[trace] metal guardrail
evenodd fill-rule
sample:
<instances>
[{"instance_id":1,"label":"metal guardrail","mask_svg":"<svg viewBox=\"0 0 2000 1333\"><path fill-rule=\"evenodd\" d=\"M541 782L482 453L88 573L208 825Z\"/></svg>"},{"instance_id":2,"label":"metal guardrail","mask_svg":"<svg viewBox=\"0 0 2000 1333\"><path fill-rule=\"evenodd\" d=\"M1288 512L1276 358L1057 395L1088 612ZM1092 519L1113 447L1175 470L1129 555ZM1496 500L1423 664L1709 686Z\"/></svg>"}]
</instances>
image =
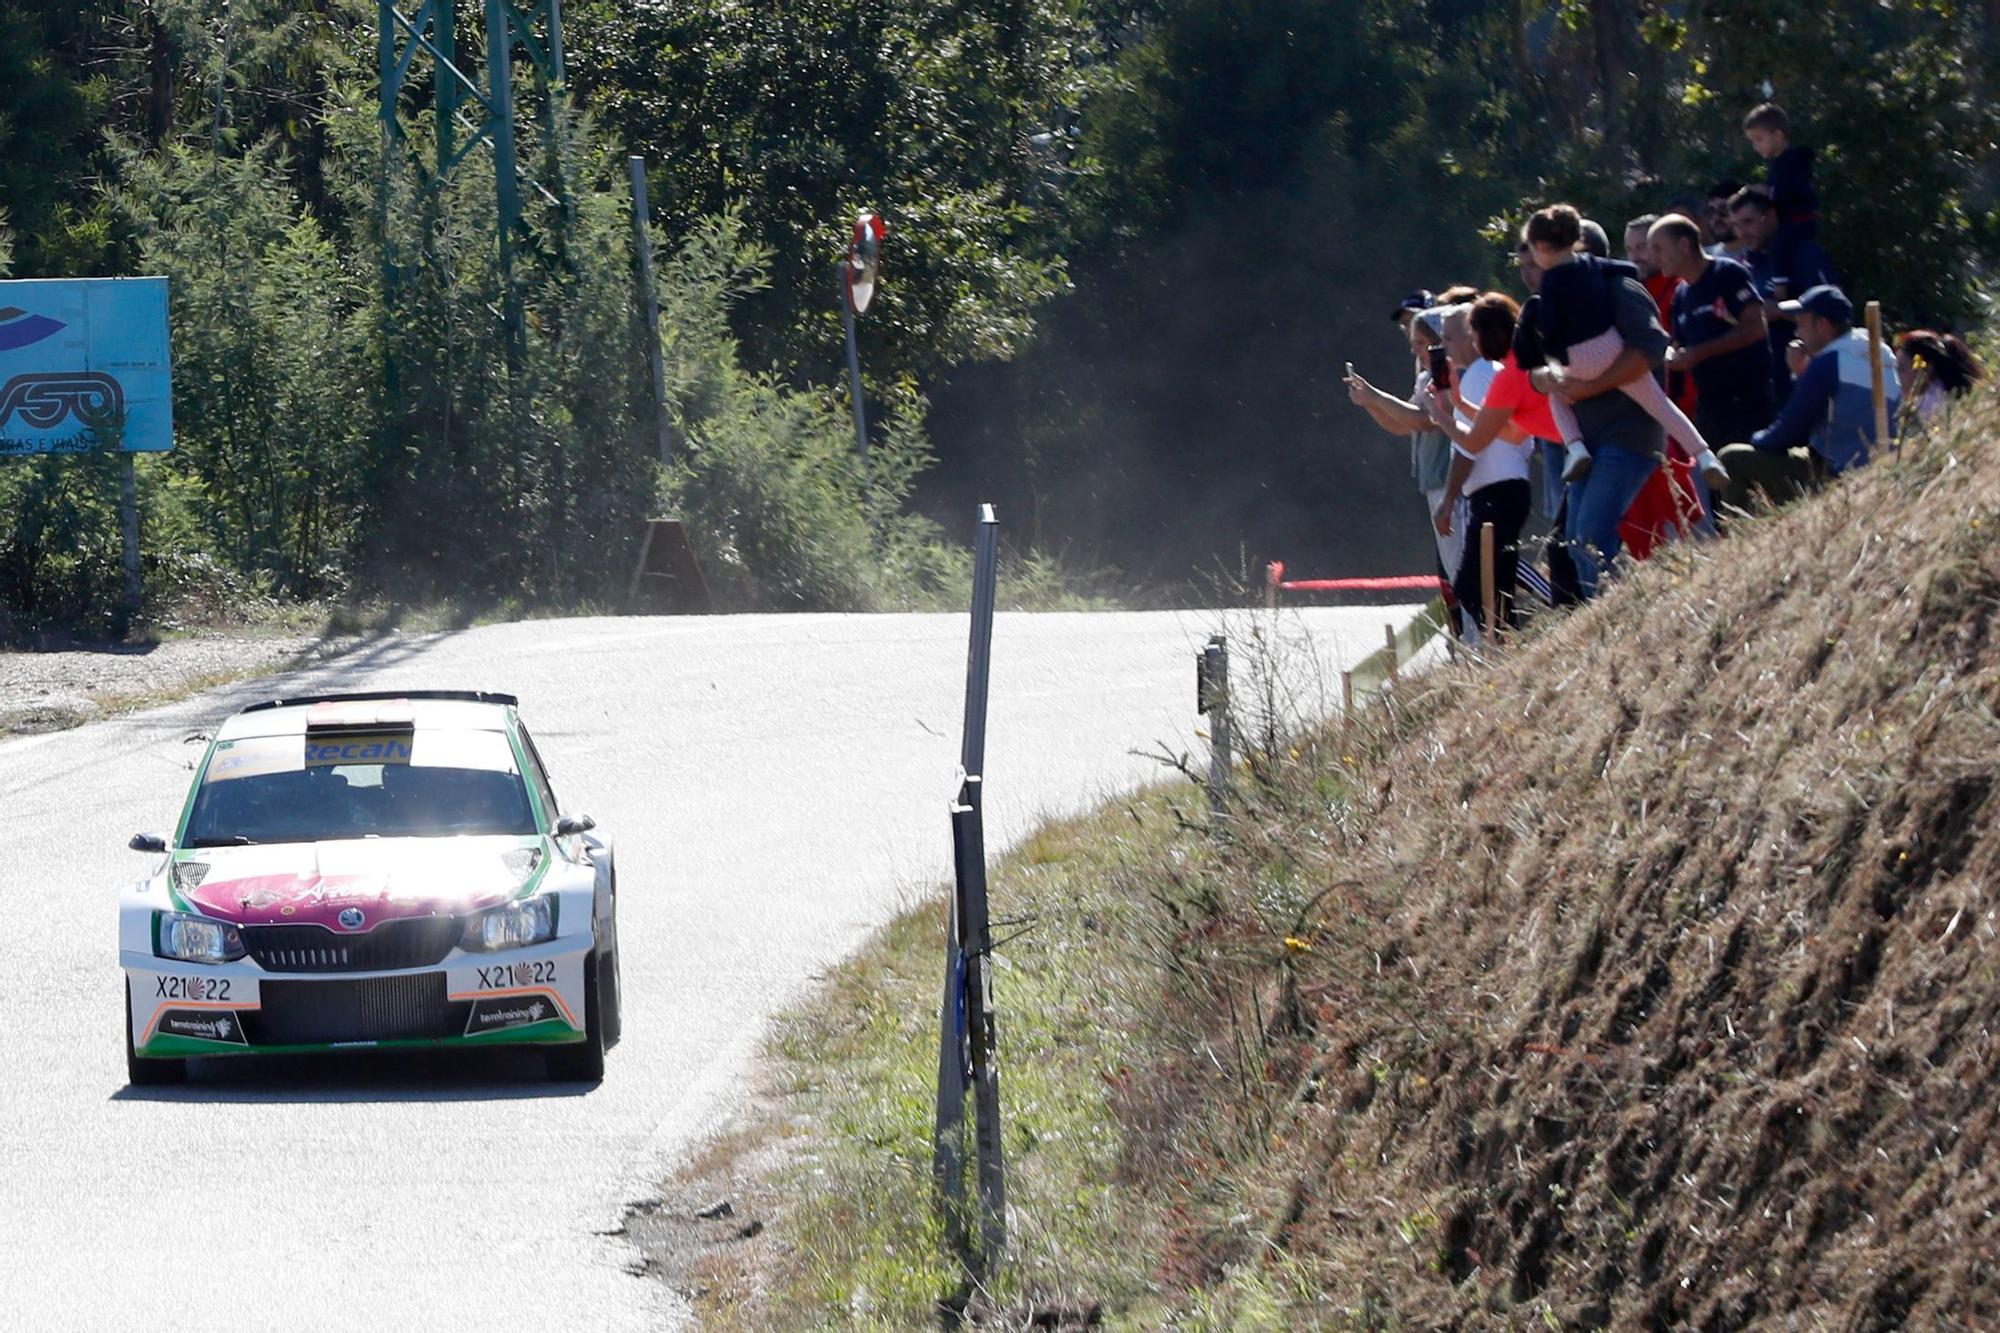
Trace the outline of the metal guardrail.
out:
<instances>
[{"instance_id":1,"label":"metal guardrail","mask_svg":"<svg viewBox=\"0 0 2000 1333\"><path fill-rule=\"evenodd\" d=\"M1448 645L1452 642L1450 627L1451 615L1441 598L1434 598L1400 630L1385 624L1385 645L1343 672L1343 701L1349 708L1361 694L1377 692L1398 679L1400 668L1417 657L1435 635L1444 634Z\"/></svg>"}]
</instances>

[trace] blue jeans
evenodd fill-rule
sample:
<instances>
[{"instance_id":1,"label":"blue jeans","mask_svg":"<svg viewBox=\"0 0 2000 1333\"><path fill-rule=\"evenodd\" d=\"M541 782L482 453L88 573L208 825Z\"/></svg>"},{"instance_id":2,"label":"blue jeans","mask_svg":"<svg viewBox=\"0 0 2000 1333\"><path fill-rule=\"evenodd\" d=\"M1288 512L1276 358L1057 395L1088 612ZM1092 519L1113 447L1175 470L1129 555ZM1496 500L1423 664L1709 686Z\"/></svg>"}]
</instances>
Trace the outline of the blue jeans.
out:
<instances>
[{"instance_id":1,"label":"blue jeans","mask_svg":"<svg viewBox=\"0 0 2000 1333\"><path fill-rule=\"evenodd\" d=\"M1659 459L1607 443L1592 447L1592 467L1583 480L1567 486L1567 535L1576 569L1579 593L1586 601L1594 596L1620 549L1619 523L1647 481L1660 465Z\"/></svg>"},{"instance_id":2,"label":"blue jeans","mask_svg":"<svg viewBox=\"0 0 2000 1333\"><path fill-rule=\"evenodd\" d=\"M1539 442L1539 453L1543 467L1543 517L1552 520L1557 519L1561 513L1565 487L1561 476L1566 458L1565 447L1559 442L1543 440Z\"/></svg>"}]
</instances>

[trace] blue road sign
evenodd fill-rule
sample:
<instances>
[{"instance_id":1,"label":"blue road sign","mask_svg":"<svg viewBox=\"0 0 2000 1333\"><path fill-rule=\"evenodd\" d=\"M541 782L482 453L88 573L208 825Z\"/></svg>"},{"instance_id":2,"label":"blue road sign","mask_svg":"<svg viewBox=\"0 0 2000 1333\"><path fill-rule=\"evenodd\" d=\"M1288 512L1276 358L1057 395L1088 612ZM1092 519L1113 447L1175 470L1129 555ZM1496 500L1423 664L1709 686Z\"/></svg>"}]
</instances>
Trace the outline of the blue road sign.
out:
<instances>
[{"instance_id":1,"label":"blue road sign","mask_svg":"<svg viewBox=\"0 0 2000 1333\"><path fill-rule=\"evenodd\" d=\"M0 281L0 455L91 452L114 442L125 451L166 451L172 448L171 384L166 277L90 279L37 279Z\"/></svg>"}]
</instances>

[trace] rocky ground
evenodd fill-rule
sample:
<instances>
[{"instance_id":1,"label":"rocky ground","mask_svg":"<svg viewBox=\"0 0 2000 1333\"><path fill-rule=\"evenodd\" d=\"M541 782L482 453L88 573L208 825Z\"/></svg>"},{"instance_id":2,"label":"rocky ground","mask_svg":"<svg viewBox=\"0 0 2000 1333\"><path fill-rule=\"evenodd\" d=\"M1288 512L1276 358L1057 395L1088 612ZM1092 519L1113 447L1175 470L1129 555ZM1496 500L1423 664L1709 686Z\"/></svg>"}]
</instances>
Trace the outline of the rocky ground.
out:
<instances>
[{"instance_id":1,"label":"rocky ground","mask_svg":"<svg viewBox=\"0 0 2000 1333\"><path fill-rule=\"evenodd\" d=\"M228 633L216 632L150 643L90 645L38 651L0 651L0 736L38 733L76 726L119 711L166 701L221 682L332 660L363 642L359 636L334 636L287 633Z\"/></svg>"}]
</instances>

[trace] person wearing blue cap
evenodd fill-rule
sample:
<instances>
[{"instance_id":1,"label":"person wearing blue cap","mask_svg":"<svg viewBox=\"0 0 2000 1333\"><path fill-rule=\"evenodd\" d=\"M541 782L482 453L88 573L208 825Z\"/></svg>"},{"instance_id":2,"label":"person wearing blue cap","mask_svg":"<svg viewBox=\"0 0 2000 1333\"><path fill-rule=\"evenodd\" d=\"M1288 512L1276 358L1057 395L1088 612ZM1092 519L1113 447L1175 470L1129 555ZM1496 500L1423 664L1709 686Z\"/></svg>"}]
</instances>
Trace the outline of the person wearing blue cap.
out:
<instances>
[{"instance_id":1,"label":"person wearing blue cap","mask_svg":"<svg viewBox=\"0 0 2000 1333\"><path fill-rule=\"evenodd\" d=\"M1793 391L1776 420L1744 442L1726 447L1719 454L1731 477L1724 503L1746 510L1759 492L1780 504L1818 487L1827 478L1868 463L1873 447L1890 443L1875 439L1870 343L1866 332L1855 328L1853 304L1837 286L1822 284L1779 307L1797 326L1797 341L1789 348L1796 374ZM1880 357L1892 424L1901 398L1893 355L1885 344Z\"/></svg>"},{"instance_id":2,"label":"person wearing blue cap","mask_svg":"<svg viewBox=\"0 0 2000 1333\"><path fill-rule=\"evenodd\" d=\"M1407 331L1411 319L1420 312L1431 308L1436 303L1433 295L1428 289L1418 289L1405 296L1395 309L1391 312L1392 321Z\"/></svg>"}]
</instances>

